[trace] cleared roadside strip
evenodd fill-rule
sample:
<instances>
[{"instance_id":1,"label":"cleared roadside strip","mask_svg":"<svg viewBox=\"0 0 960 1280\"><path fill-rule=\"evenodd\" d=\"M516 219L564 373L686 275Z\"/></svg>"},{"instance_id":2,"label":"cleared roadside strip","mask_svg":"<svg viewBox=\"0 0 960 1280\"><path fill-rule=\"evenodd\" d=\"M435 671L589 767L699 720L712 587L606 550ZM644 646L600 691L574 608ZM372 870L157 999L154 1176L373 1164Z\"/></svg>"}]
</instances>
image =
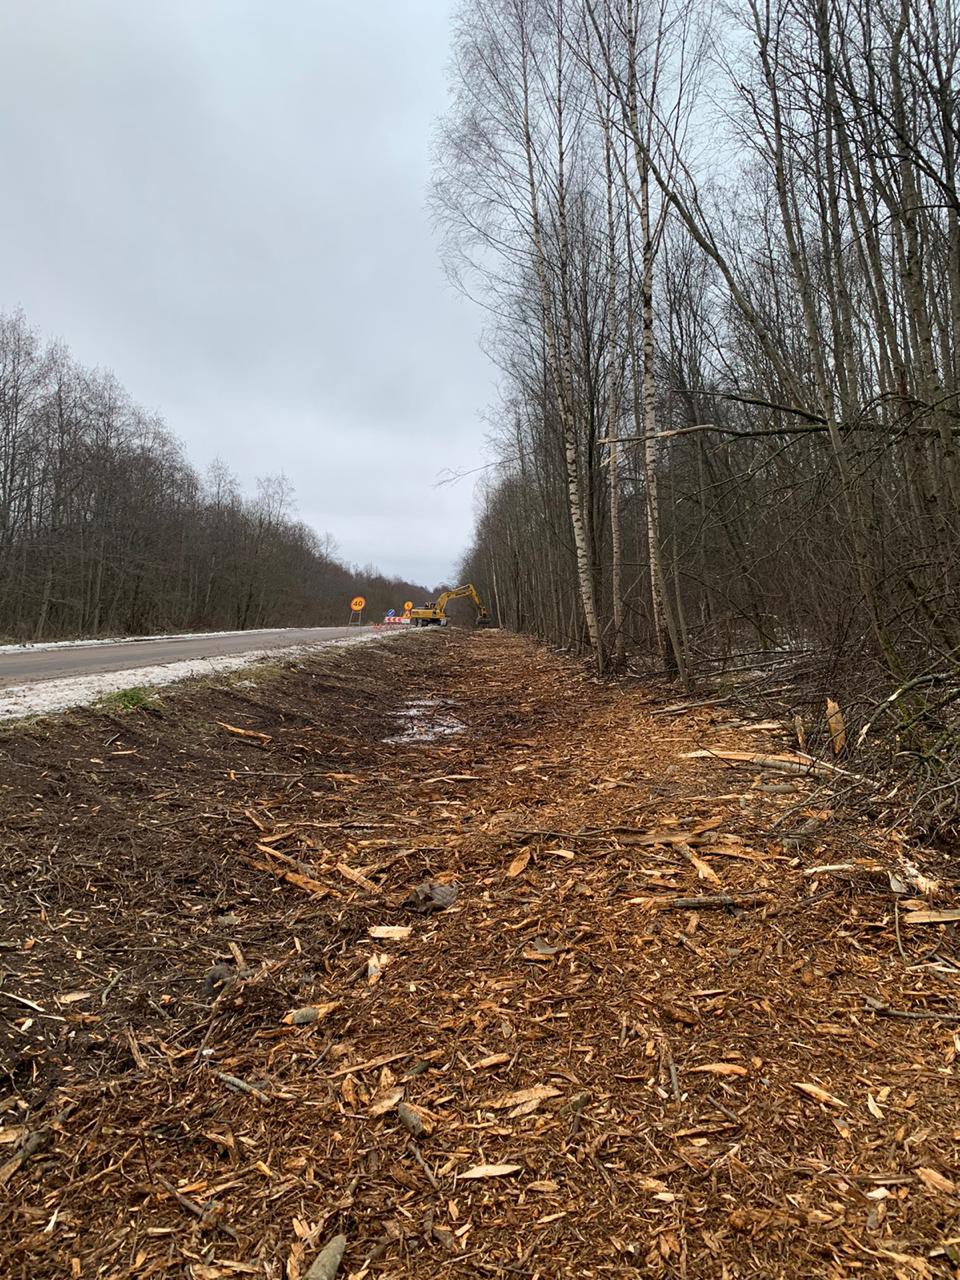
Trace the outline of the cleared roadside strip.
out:
<instances>
[{"instance_id":1,"label":"cleared roadside strip","mask_svg":"<svg viewBox=\"0 0 960 1280\"><path fill-rule=\"evenodd\" d=\"M284 661L331 647L343 647L383 640L407 633L406 629L366 632L358 636L337 638L284 647L245 651L241 653L186 659L149 666L143 666L107 672L45 680L0 688L0 721L55 714L74 707L93 704L105 696L125 689L166 686L189 678L215 675L254 665L261 660Z\"/></svg>"},{"instance_id":2,"label":"cleared roadside strip","mask_svg":"<svg viewBox=\"0 0 960 1280\"><path fill-rule=\"evenodd\" d=\"M182 633L163 633L147 635L123 636L47 641L28 641L0 645L0 655L104 647L121 644L145 644L168 640L205 640L236 636L239 632L234 631L213 631ZM272 635L285 629L294 630L299 628L258 628L242 632L246 636Z\"/></svg>"}]
</instances>

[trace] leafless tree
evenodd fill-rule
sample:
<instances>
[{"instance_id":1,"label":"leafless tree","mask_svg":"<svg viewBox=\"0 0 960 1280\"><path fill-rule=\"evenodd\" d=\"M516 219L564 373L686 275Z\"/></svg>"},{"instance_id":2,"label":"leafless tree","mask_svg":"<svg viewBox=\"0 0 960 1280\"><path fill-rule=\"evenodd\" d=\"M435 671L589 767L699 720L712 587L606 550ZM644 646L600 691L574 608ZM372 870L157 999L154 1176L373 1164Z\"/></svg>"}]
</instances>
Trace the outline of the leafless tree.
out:
<instances>
[{"instance_id":1,"label":"leafless tree","mask_svg":"<svg viewBox=\"0 0 960 1280\"><path fill-rule=\"evenodd\" d=\"M684 0L466 0L455 46L479 51L495 14L499 57L459 58L450 143L472 98L512 103L513 132L476 121L482 164L445 163L446 201L476 252L480 286L491 310L491 345L503 371L503 407L511 425L494 433L499 467L488 480L470 565L485 584L494 572L509 621L568 645L612 637L613 655L650 653L683 675L753 649L815 655L835 688L899 725L901 746L931 775L957 774L960 692L960 207L958 185L960 16L951 0L732 0L719 19ZM583 534L557 517L578 495L558 485L558 444L576 461ZM595 626L581 585L587 568L594 584Z\"/></svg>"}]
</instances>

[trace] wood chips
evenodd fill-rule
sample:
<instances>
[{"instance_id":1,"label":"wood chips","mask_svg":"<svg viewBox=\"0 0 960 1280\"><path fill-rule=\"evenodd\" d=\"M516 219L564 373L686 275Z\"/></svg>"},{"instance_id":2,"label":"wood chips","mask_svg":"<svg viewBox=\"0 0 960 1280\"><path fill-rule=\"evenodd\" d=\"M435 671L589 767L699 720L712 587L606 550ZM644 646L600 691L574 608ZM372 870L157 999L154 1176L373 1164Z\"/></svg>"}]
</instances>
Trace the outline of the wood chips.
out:
<instances>
[{"instance_id":1,"label":"wood chips","mask_svg":"<svg viewBox=\"0 0 960 1280\"><path fill-rule=\"evenodd\" d=\"M0 1271L4 1276L263 1278L348 1277L894 1277L910 1280L956 1275L960 1257L960 1033L952 867L933 866L942 900L896 898L888 872L904 855L899 838L833 809L820 769L766 789L763 756L780 783L789 733L730 726L722 706L678 704L641 685L599 686L572 663L507 634L423 634L309 659L259 678L168 691L158 706L118 715L88 711L7 731L3 743L0 1034ZM466 728L394 743L400 712L439 705ZM400 905L423 883L450 887L429 913Z\"/></svg>"}]
</instances>

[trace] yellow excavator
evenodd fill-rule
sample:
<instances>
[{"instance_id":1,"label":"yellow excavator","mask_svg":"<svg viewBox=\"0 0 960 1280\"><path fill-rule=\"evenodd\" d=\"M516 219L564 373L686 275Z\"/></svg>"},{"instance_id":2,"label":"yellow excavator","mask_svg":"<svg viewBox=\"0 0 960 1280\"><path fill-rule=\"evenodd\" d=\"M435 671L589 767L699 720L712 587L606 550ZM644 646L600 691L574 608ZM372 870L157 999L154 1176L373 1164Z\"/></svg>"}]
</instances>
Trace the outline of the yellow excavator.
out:
<instances>
[{"instance_id":1,"label":"yellow excavator","mask_svg":"<svg viewBox=\"0 0 960 1280\"><path fill-rule=\"evenodd\" d=\"M412 609L409 614L413 626L447 625L446 606L452 599L469 598L475 606L477 611L476 626L482 627L491 625L491 620L473 584L466 584L456 588L444 591L435 602L429 602L421 607Z\"/></svg>"}]
</instances>

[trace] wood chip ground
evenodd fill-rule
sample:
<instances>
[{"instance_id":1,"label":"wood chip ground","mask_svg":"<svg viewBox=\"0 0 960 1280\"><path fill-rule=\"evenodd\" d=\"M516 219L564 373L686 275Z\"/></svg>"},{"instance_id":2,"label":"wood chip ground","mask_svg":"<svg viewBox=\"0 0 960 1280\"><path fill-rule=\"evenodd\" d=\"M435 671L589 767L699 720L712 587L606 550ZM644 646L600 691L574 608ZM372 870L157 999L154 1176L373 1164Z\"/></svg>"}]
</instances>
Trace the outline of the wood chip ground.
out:
<instances>
[{"instance_id":1,"label":"wood chip ground","mask_svg":"<svg viewBox=\"0 0 960 1280\"><path fill-rule=\"evenodd\" d=\"M956 906L948 869L933 867L941 895L896 899L887 872L901 862L901 837L830 811L822 777L789 778L699 751L789 754L787 734L740 725L720 706L654 715L677 697L640 684L597 685L575 664L515 637L486 634L408 636L241 679L171 691L132 713L83 712L6 731L0 746L3 899L0 905L0 1275L14 1277L258 1277L300 1280L333 1237L345 1236L342 1277L932 1277L957 1275L960 1258L960 1031L955 920L907 921ZM458 886L451 906L424 914L399 905L423 882Z\"/></svg>"}]
</instances>

